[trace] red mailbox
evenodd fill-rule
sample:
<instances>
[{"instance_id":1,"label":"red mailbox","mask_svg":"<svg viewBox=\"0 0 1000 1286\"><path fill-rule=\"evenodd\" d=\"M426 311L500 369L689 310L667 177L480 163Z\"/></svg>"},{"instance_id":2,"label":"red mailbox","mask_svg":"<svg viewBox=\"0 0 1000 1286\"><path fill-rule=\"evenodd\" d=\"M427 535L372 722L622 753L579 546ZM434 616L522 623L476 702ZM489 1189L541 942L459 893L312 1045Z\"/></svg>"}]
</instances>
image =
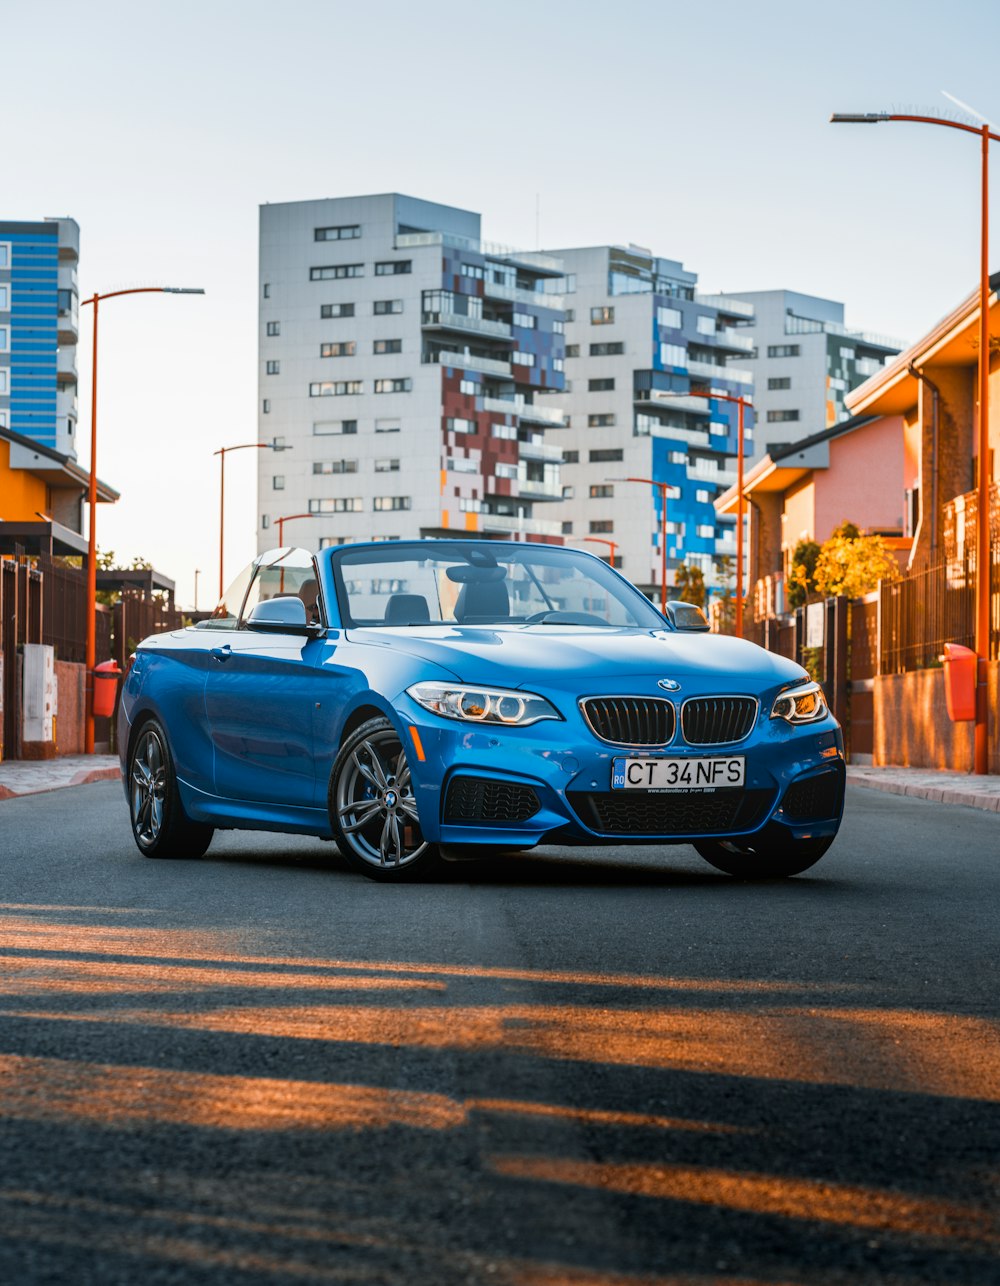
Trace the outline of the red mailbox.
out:
<instances>
[{"instance_id":1,"label":"red mailbox","mask_svg":"<svg viewBox=\"0 0 1000 1286\"><path fill-rule=\"evenodd\" d=\"M976 713L976 692L978 657L974 651L961 645L945 643L943 655L947 711L949 718L954 722L974 720Z\"/></svg>"},{"instance_id":2,"label":"red mailbox","mask_svg":"<svg viewBox=\"0 0 1000 1286\"><path fill-rule=\"evenodd\" d=\"M110 717L114 710L117 691L117 684L121 671L116 661L112 660L96 665L93 674L93 714L98 717Z\"/></svg>"}]
</instances>

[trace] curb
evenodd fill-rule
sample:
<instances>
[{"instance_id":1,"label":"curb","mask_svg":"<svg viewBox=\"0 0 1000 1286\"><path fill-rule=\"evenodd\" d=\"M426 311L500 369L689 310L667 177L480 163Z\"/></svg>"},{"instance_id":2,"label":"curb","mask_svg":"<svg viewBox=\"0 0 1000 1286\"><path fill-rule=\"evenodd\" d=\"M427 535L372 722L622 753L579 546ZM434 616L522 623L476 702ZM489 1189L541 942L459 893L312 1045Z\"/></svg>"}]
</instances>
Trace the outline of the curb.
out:
<instances>
[{"instance_id":1,"label":"curb","mask_svg":"<svg viewBox=\"0 0 1000 1286\"><path fill-rule=\"evenodd\" d=\"M892 794L922 799L926 801L970 807L983 811L1000 813L1000 794L964 789L957 786L938 786L874 779L862 773L847 771L847 784Z\"/></svg>"},{"instance_id":2,"label":"curb","mask_svg":"<svg viewBox=\"0 0 1000 1286\"><path fill-rule=\"evenodd\" d=\"M16 792L12 791L4 785L0 784L0 801L17 797Z\"/></svg>"},{"instance_id":3,"label":"curb","mask_svg":"<svg viewBox=\"0 0 1000 1286\"><path fill-rule=\"evenodd\" d=\"M89 784L98 781L120 779L121 775L120 767L109 767L90 770L86 769L76 772L68 784L74 786Z\"/></svg>"}]
</instances>

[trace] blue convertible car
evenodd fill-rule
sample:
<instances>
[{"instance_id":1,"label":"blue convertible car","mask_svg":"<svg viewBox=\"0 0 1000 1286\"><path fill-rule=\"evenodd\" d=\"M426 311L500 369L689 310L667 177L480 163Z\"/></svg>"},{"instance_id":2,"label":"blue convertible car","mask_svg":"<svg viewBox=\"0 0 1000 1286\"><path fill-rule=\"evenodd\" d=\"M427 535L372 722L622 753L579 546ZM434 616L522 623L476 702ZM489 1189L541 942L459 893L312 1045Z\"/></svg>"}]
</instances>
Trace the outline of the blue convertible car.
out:
<instances>
[{"instance_id":1,"label":"blue convertible car","mask_svg":"<svg viewBox=\"0 0 1000 1286\"><path fill-rule=\"evenodd\" d=\"M817 686L797 664L741 640L709 633L700 612L673 604L665 618L625 578L592 555L552 545L451 539L346 545L311 554L288 548L260 555L234 584L210 620L141 642L123 687L118 740L134 838L150 857L197 857L206 851L215 828L248 828L332 837L349 863L373 879L394 880L428 872L440 857L500 854L546 844L688 843L722 871L746 878L794 875L818 861L836 836L842 812L845 776L842 735Z\"/></svg>"}]
</instances>

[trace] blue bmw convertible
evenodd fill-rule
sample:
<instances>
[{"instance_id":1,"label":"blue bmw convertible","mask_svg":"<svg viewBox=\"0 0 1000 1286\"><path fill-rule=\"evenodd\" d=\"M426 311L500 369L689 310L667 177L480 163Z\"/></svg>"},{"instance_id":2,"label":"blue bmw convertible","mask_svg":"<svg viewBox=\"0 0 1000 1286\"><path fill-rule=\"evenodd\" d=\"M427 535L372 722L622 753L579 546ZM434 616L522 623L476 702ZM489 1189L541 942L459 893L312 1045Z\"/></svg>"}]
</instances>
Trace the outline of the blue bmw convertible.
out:
<instances>
[{"instance_id":1,"label":"blue bmw convertible","mask_svg":"<svg viewBox=\"0 0 1000 1286\"><path fill-rule=\"evenodd\" d=\"M843 809L845 773L842 734L817 685L799 665L736 638L709 634L701 612L676 603L663 615L619 573L591 554L545 544L439 539L339 546L313 554L285 548L259 556L227 592L211 620L141 642L122 689L117 739L134 838L145 856L191 858L204 854L216 829L256 829L332 837L350 865L375 880L399 880L429 873L441 858L499 855L548 844L690 843L711 865L740 878L794 876L817 862L835 839Z\"/></svg>"}]
</instances>

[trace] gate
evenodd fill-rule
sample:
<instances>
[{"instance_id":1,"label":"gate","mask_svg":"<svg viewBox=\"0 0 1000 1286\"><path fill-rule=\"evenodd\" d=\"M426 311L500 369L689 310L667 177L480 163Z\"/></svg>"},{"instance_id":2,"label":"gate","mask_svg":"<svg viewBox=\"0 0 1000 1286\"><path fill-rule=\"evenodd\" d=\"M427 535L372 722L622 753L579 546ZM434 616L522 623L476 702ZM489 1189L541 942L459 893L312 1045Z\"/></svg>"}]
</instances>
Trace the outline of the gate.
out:
<instances>
[{"instance_id":1,"label":"gate","mask_svg":"<svg viewBox=\"0 0 1000 1286\"><path fill-rule=\"evenodd\" d=\"M26 643L42 643L43 608L42 599L42 574L15 558L0 556L0 687L0 699L2 703L2 721L0 725L0 758L17 758L21 749L21 667L20 648Z\"/></svg>"}]
</instances>

